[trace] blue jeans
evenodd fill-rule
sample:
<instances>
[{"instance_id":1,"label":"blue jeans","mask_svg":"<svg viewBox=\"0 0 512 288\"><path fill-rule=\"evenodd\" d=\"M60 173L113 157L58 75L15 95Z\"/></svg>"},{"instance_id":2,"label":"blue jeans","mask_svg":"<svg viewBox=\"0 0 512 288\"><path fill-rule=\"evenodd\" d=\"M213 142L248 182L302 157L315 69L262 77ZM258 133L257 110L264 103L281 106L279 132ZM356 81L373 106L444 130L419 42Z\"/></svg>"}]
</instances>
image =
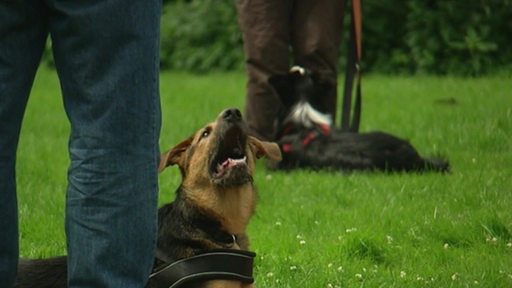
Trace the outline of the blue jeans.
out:
<instances>
[{"instance_id":1,"label":"blue jeans","mask_svg":"<svg viewBox=\"0 0 512 288\"><path fill-rule=\"evenodd\" d=\"M65 225L68 251L68 287L144 287L152 267L157 228L157 199L158 187L157 170L159 155L158 143L161 119L158 85L159 69L159 31L161 8L161 0L105 0L101 1L25 0L0 0L0 232L0 287L11 287L14 282L19 251L15 174L16 153L22 119L32 84L48 35L52 37L52 47L61 86L65 109L71 124L71 133L69 141L70 166L68 172L68 182ZM50 164L52 159L40 159Z\"/></svg>"}]
</instances>

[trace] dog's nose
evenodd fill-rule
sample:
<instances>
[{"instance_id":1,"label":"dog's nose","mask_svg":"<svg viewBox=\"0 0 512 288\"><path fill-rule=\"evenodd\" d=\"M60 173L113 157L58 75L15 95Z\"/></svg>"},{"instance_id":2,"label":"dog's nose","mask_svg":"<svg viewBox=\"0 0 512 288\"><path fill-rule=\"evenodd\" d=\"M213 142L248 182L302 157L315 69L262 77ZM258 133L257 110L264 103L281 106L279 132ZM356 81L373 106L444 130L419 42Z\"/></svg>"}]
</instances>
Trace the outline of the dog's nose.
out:
<instances>
[{"instance_id":1,"label":"dog's nose","mask_svg":"<svg viewBox=\"0 0 512 288\"><path fill-rule=\"evenodd\" d=\"M242 119L242 115L240 111L236 108L229 108L225 110L221 113L221 115L222 119L228 121L239 121Z\"/></svg>"}]
</instances>

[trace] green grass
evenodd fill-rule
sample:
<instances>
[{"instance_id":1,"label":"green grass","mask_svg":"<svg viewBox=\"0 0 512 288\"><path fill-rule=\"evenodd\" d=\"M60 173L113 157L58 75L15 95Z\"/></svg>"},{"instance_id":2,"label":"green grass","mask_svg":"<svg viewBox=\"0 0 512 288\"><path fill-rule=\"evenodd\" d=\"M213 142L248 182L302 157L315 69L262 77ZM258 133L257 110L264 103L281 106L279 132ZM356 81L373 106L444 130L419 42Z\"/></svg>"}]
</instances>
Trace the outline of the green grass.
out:
<instances>
[{"instance_id":1,"label":"green grass","mask_svg":"<svg viewBox=\"0 0 512 288\"><path fill-rule=\"evenodd\" d=\"M452 173L445 175L432 173L418 174L353 173L298 171L287 173L266 171L262 161L258 165L256 183L259 189L259 201L256 214L250 223L251 249L258 253L255 270L258 287L512 287L512 83L510 79L497 77L466 79L447 77L395 77L368 75L363 80L364 101L362 131L383 130L408 139L423 155L446 155L452 164ZM21 253L23 257L46 257L65 253L64 218L64 201L66 182L68 125L62 106L57 77L53 72L44 69L38 74L26 115L18 155L18 189L20 213ZM244 107L245 76L242 72L202 76L163 72L161 79L163 118L161 148L166 150L215 117L226 106ZM170 201L180 180L178 168L171 168L161 175L160 204ZM456 99L457 105L441 104L438 99Z\"/></svg>"}]
</instances>

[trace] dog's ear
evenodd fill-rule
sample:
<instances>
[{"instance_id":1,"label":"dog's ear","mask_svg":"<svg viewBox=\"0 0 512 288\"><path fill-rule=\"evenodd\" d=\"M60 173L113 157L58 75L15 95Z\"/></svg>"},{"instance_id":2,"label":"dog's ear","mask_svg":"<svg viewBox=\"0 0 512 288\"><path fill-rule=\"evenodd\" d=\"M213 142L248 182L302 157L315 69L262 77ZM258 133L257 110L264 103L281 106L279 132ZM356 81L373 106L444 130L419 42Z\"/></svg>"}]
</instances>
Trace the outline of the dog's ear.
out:
<instances>
[{"instance_id":1,"label":"dog's ear","mask_svg":"<svg viewBox=\"0 0 512 288\"><path fill-rule=\"evenodd\" d=\"M194 137L191 137L179 143L168 151L162 154L161 157L159 165L158 172L162 172L165 168L171 165L178 164L179 164L182 158L183 154L190 146L192 142L193 138Z\"/></svg>"},{"instance_id":2,"label":"dog's ear","mask_svg":"<svg viewBox=\"0 0 512 288\"><path fill-rule=\"evenodd\" d=\"M250 143L251 150L257 159L258 158L265 157L271 160L280 161L282 160L281 152L279 147L276 143L272 142L261 141L254 137L250 136L249 137L249 145Z\"/></svg>"}]
</instances>

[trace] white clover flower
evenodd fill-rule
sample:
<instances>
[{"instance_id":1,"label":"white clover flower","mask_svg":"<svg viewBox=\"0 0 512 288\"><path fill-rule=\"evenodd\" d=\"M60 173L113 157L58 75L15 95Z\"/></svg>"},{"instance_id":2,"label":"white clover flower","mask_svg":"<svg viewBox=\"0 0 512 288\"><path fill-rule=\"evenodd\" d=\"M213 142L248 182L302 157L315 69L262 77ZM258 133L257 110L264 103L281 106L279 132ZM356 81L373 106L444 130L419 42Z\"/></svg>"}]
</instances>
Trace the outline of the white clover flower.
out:
<instances>
[{"instance_id":1,"label":"white clover flower","mask_svg":"<svg viewBox=\"0 0 512 288\"><path fill-rule=\"evenodd\" d=\"M495 237L488 237L487 239L486 237L486 242L490 242L495 243L499 240Z\"/></svg>"}]
</instances>

